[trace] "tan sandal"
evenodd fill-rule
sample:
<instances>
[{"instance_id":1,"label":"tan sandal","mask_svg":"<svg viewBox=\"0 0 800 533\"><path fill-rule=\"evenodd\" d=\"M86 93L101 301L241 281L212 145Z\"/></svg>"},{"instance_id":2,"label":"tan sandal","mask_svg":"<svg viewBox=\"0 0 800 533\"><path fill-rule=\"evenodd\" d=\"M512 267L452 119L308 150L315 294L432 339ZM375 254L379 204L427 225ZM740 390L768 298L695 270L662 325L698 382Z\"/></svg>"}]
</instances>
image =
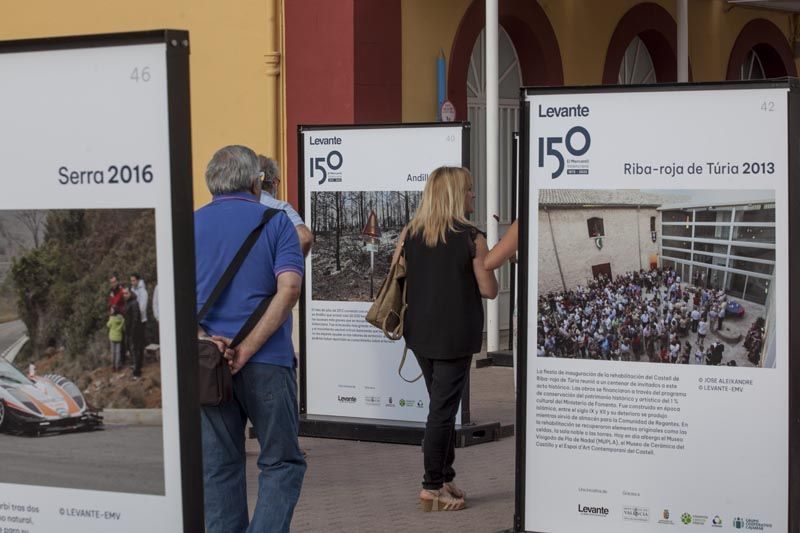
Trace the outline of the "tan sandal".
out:
<instances>
[{"instance_id":1,"label":"tan sandal","mask_svg":"<svg viewBox=\"0 0 800 533\"><path fill-rule=\"evenodd\" d=\"M456 486L454 482L445 482L443 485L443 489L445 490L454 497L458 499L462 499L462 500L466 498L466 492L461 489L457 486Z\"/></svg>"},{"instance_id":2,"label":"tan sandal","mask_svg":"<svg viewBox=\"0 0 800 533\"><path fill-rule=\"evenodd\" d=\"M439 511L458 511L465 507L464 499L456 498L446 490L433 490L423 489L420 493L420 503L424 512Z\"/></svg>"}]
</instances>

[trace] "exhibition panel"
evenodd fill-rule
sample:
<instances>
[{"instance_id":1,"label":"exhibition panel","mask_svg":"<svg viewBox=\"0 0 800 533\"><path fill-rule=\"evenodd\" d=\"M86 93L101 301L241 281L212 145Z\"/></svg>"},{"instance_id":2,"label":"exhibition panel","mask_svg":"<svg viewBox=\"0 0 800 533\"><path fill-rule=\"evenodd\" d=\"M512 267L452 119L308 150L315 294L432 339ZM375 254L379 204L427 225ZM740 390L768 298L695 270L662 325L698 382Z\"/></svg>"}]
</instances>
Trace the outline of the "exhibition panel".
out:
<instances>
[{"instance_id":1,"label":"exhibition panel","mask_svg":"<svg viewBox=\"0 0 800 533\"><path fill-rule=\"evenodd\" d=\"M398 236L418 207L429 173L439 166L469 166L469 125L465 123L436 124L299 126L299 157L301 194L305 219L315 236L315 244L307 260L301 309L301 413L306 417L346 417L367 424L382 424L389 434L408 423L422 424L426 419L428 396L423 379L410 383L421 372L410 350L400 376L398 370L404 350L404 340L392 341L364 319L387 273ZM379 439L394 440L388 435Z\"/></svg>"},{"instance_id":2,"label":"exhibition panel","mask_svg":"<svg viewBox=\"0 0 800 533\"><path fill-rule=\"evenodd\" d=\"M189 37L187 31L163 30L144 32L0 42L0 162L3 187L0 203L0 298L8 331L16 326L0 368L0 529L13 532L200 531L203 523L194 298L194 251L189 104ZM132 372L124 360L126 345L131 347Z\"/></svg>"},{"instance_id":3,"label":"exhibition panel","mask_svg":"<svg viewBox=\"0 0 800 533\"><path fill-rule=\"evenodd\" d=\"M797 527L797 363L789 355L799 336L789 328L797 314L797 257L790 247L790 233L797 230L797 155L788 149L798 143L796 82L522 89L520 273L518 448L516 530L542 533L655 531L672 524L727 529L794 531Z\"/></svg>"}]
</instances>

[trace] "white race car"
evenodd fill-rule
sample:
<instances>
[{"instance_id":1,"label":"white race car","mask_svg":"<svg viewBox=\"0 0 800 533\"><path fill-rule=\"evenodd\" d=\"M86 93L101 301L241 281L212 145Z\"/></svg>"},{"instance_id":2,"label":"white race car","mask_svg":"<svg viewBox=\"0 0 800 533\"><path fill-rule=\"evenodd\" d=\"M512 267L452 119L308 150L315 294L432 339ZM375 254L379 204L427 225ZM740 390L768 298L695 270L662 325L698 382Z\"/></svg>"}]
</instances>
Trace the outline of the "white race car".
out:
<instances>
[{"instance_id":1,"label":"white race car","mask_svg":"<svg viewBox=\"0 0 800 533\"><path fill-rule=\"evenodd\" d=\"M81 392L73 382L60 375L26 376L5 359L0 358L0 432L9 432L38 435L48 432L60 432L76 430L90 430L102 427L102 417L94 410L89 408Z\"/></svg>"}]
</instances>

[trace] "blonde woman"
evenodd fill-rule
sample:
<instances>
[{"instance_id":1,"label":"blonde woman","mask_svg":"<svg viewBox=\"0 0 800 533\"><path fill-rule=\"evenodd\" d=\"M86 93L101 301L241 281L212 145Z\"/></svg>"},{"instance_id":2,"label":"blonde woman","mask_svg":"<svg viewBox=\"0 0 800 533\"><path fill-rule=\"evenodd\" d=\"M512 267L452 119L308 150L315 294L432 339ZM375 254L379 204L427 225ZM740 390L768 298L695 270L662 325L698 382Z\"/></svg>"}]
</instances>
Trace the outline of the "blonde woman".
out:
<instances>
[{"instance_id":1,"label":"blonde woman","mask_svg":"<svg viewBox=\"0 0 800 533\"><path fill-rule=\"evenodd\" d=\"M483 322L482 297L493 299L497 293L497 282L493 273L484 268L484 260L488 251L485 236L466 219L474 210L473 179L468 169L457 167L439 167L430 174L418 209L414 217L401 234L393 259L399 261L402 249L407 269L407 307L404 326L405 341L415 355L423 374L430 399L423 447L424 459L424 475L420 497L423 510L459 510L465 506L465 493L454 484L455 418L469 371L473 354L481 350Z\"/></svg>"}]
</instances>

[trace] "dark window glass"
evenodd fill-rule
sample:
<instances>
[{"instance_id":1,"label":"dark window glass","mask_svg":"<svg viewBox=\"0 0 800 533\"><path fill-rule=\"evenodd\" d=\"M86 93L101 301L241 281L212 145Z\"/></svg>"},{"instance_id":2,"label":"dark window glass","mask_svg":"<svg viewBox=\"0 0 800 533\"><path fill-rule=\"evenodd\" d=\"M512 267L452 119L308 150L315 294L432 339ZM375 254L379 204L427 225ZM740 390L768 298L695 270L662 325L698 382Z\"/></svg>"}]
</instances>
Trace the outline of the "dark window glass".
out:
<instances>
[{"instance_id":1,"label":"dark window glass","mask_svg":"<svg viewBox=\"0 0 800 533\"><path fill-rule=\"evenodd\" d=\"M689 250L691 247L691 242L689 241L662 239L662 246L666 247L679 248Z\"/></svg>"},{"instance_id":2,"label":"dark window glass","mask_svg":"<svg viewBox=\"0 0 800 533\"><path fill-rule=\"evenodd\" d=\"M695 226L695 238L701 238L727 240L729 237L729 232L730 228L726 226Z\"/></svg>"},{"instance_id":3,"label":"dark window glass","mask_svg":"<svg viewBox=\"0 0 800 533\"><path fill-rule=\"evenodd\" d=\"M650 218L650 231L656 231L656 217L652 216Z\"/></svg>"},{"instance_id":4,"label":"dark window glass","mask_svg":"<svg viewBox=\"0 0 800 533\"><path fill-rule=\"evenodd\" d=\"M734 236L734 240L741 241L763 242L770 243L775 243L775 227L745 226L739 226L735 227Z\"/></svg>"},{"instance_id":5,"label":"dark window glass","mask_svg":"<svg viewBox=\"0 0 800 533\"><path fill-rule=\"evenodd\" d=\"M695 211L695 222L730 222L731 218L731 211L727 210L719 210L711 208L707 210L699 210Z\"/></svg>"},{"instance_id":6,"label":"dark window glass","mask_svg":"<svg viewBox=\"0 0 800 533\"><path fill-rule=\"evenodd\" d=\"M769 285L769 280L749 276L747 286L745 293L745 299L762 304L766 302Z\"/></svg>"},{"instance_id":7,"label":"dark window glass","mask_svg":"<svg viewBox=\"0 0 800 533\"><path fill-rule=\"evenodd\" d=\"M595 237L604 236L603 219L598 217L592 217L587 220L587 222L589 237Z\"/></svg>"},{"instance_id":8,"label":"dark window glass","mask_svg":"<svg viewBox=\"0 0 800 533\"><path fill-rule=\"evenodd\" d=\"M680 210L671 210L667 211L662 211L662 222L686 222L688 216L688 221L691 222L691 212Z\"/></svg>"},{"instance_id":9,"label":"dark window glass","mask_svg":"<svg viewBox=\"0 0 800 533\"><path fill-rule=\"evenodd\" d=\"M680 225L662 225L662 232L663 236L672 236L691 237L691 226L687 227L688 226L682 224Z\"/></svg>"},{"instance_id":10,"label":"dark window glass","mask_svg":"<svg viewBox=\"0 0 800 533\"><path fill-rule=\"evenodd\" d=\"M667 257L679 259L690 260L690 252L681 252L670 250L663 250L663 255Z\"/></svg>"},{"instance_id":11,"label":"dark window glass","mask_svg":"<svg viewBox=\"0 0 800 533\"><path fill-rule=\"evenodd\" d=\"M732 260L731 267L736 269L748 271L761 273L771 275L774 269L774 265L741 260Z\"/></svg>"},{"instance_id":12,"label":"dark window glass","mask_svg":"<svg viewBox=\"0 0 800 533\"><path fill-rule=\"evenodd\" d=\"M708 243L696 242L694 244L694 251L708 252L722 254L727 254L727 245L712 244Z\"/></svg>"},{"instance_id":13,"label":"dark window glass","mask_svg":"<svg viewBox=\"0 0 800 533\"><path fill-rule=\"evenodd\" d=\"M775 261L775 250L773 249L754 248L741 246L732 246L731 251L731 255L736 256L754 258Z\"/></svg>"},{"instance_id":14,"label":"dark window glass","mask_svg":"<svg viewBox=\"0 0 800 533\"><path fill-rule=\"evenodd\" d=\"M760 205L747 207L737 207L736 218L735 222L775 222L775 209L774 204L764 204Z\"/></svg>"},{"instance_id":15,"label":"dark window glass","mask_svg":"<svg viewBox=\"0 0 800 533\"><path fill-rule=\"evenodd\" d=\"M742 297L744 292L747 275L732 273L728 273L728 285L725 290L730 294L731 294L737 297Z\"/></svg>"},{"instance_id":16,"label":"dark window glass","mask_svg":"<svg viewBox=\"0 0 800 533\"><path fill-rule=\"evenodd\" d=\"M713 269L708 269L708 273L707 280L708 286L712 288L717 290L722 289L722 285L724 280L724 272L719 270Z\"/></svg>"}]
</instances>

